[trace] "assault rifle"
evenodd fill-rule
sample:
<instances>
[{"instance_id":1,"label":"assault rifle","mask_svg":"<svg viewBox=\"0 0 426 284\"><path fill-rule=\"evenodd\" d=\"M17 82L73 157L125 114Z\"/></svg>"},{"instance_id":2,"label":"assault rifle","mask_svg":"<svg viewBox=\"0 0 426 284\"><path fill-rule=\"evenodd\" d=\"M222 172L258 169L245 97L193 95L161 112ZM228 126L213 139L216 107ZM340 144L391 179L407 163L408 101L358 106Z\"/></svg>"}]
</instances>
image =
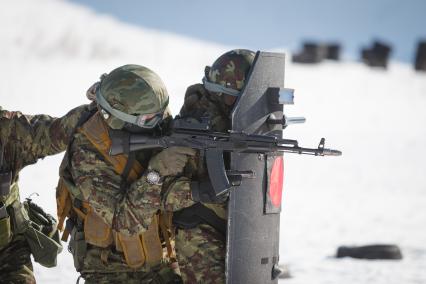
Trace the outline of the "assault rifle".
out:
<instances>
[{"instance_id":1,"label":"assault rifle","mask_svg":"<svg viewBox=\"0 0 426 284\"><path fill-rule=\"evenodd\" d=\"M208 121L194 123L194 120L175 119L172 131L170 135L162 136L158 137L141 134L132 134L128 132L120 131L114 131L110 133L112 144L110 150L110 155L114 155L141 150L156 149L162 149L174 146L181 146L201 150L206 160L207 170L215 192L216 196L223 194L233 186L238 184L243 177L253 177L255 173L248 171L227 171L225 168L223 153L228 152L270 154L277 154L282 152L311 155L320 156L341 156L341 151L325 148L325 139L321 138L320 142L317 148L308 148L300 147L297 140L285 139L280 139L274 136L262 135L251 135L241 132L232 132L228 133L214 132L209 131Z\"/></svg>"}]
</instances>

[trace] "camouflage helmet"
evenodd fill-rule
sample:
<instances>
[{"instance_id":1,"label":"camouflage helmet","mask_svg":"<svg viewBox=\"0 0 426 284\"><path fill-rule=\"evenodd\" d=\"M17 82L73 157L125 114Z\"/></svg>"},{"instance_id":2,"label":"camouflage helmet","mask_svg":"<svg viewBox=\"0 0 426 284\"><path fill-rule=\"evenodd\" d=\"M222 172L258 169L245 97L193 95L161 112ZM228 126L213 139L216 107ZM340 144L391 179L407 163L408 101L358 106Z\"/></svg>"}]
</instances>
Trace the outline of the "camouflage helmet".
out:
<instances>
[{"instance_id":1,"label":"camouflage helmet","mask_svg":"<svg viewBox=\"0 0 426 284\"><path fill-rule=\"evenodd\" d=\"M115 69L108 74L102 76L100 84L96 92L96 100L100 108L104 118L112 129L120 129L124 127L126 123L144 128L154 128L164 118L170 114L167 108L169 100L168 94L165 85L157 74L145 67L137 65L125 65Z\"/></svg>"},{"instance_id":2,"label":"camouflage helmet","mask_svg":"<svg viewBox=\"0 0 426 284\"><path fill-rule=\"evenodd\" d=\"M255 55L254 51L243 49L236 49L227 52L222 55L215 61L211 67L207 66L205 72L205 76L203 80L204 87L211 92L218 93L222 93L233 96L239 96L240 92L243 88L250 69L253 63Z\"/></svg>"}]
</instances>

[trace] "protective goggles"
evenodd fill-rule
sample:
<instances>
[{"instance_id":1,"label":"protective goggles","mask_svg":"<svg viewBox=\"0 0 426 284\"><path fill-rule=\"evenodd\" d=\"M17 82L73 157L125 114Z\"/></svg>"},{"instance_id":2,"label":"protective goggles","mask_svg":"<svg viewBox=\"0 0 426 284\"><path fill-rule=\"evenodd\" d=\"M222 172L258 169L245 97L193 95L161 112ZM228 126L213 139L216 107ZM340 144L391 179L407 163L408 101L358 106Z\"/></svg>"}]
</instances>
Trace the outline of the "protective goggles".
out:
<instances>
[{"instance_id":1,"label":"protective goggles","mask_svg":"<svg viewBox=\"0 0 426 284\"><path fill-rule=\"evenodd\" d=\"M147 114L135 115L131 115L116 109L112 108L110 105L101 94L99 86L96 92L96 99L97 103L102 107L101 112L104 117L111 115L125 122L144 128L154 128L163 118L165 108L159 112ZM168 100L165 105L168 106Z\"/></svg>"},{"instance_id":2,"label":"protective goggles","mask_svg":"<svg viewBox=\"0 0 426 284\"><path fill-rule=\"evenodd\" d=\"M213 83L208 81L206 77L203 77L202 81L205 88L206 89L211 92L222 93L233 96L237 97L240 95L240 91L230 88L225 87L219 84Z\"/></svg>"}]
</instances>

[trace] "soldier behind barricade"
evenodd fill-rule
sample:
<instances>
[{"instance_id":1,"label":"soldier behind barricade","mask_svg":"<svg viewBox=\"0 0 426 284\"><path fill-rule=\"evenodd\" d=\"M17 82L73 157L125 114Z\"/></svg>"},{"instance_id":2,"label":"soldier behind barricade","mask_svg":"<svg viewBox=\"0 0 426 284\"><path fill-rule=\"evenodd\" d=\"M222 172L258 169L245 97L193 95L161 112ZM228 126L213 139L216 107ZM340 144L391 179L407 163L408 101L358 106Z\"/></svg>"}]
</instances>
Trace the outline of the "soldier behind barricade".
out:
<instances>
[{"instance_id":1,"label":"soldier behind barricade","mask_svg":"<svg viewBox=\"0 0 426 284\"><path fill-rule=\"evenodd\" d=\"M202 160L197 162L191 159L192 165L191 185L192 199L199 202L190 207L174 213L173 224L177 227L176 244L177 257L184 282L193 283L225 283L226 226L227 214L227 207L226 196L219 199L208 199L215 194L208 194L212 187ZM220 132L227 132L231 126L231 120L230 115L234 104L244 86L249 71L254 59L255 53L249 50L237 49L225 53L216 60L211 67L206 67L203 83L190 86L186 91L184 104L181 109L179 116L184 119L192 119L201 120L206 118L209 122L210 130ZM169 204L178 203L181 197L170 195ZM176 184L175 193L179 191L179 184ZM182 187L187 186L181 182ZM189 166L186 171L191 171ZM198 179L198 185L194 182Z\"/></svg>"},{"instance_id":2,"label":"soldier behind barricade","mask_svg":"<svg viewBox=\"0 0 426 284\"><path fill-rule=\"evenodd\" d=\"M62 249L58 237L55 219L29 200L21 203L18 184L20 170L27 166L36 163L38 159L64 151L79 119L88 107L84 105L72 110L61 118L56 118L45 115L25 115L17 111L7 111L0 108L0 269L0 283L35 283L30 255L33 254L34 260L47 267L56 266L56 256Z\"/></svg>"},{"instance_id":3,"label":"soldier behind barricade","mask_svg":"<svg viewBox=\"0 0 426 284\"><path fill-rule=\"evenodd\" d=\"M64 230L63 241L70 237L69 249L73 256L75 268L88 283L182 283L172 266L175 261L171 227L171 214L161 209L161 182L158 172L148 170L151 158L155 153L151 150L145 150L112 156L108 153L111 143L110 135L115 132L125 136L131 133L140 133L149 136L166 134L171 117L168 108L168 93L161 79L152 71L145 67L134 65L124 65L101 77L101 81L88 90L89 97L96 100L97 105L88 118L80 122L70 143L60 169L60 179L57 190L57 199L59 223L58 227ZM164 175L175 175L182 171L189 156L194 155L194 150L176 147L162 152L157 158L166 163L170 170L160 172Z\"/></svg>"}]
</instances>

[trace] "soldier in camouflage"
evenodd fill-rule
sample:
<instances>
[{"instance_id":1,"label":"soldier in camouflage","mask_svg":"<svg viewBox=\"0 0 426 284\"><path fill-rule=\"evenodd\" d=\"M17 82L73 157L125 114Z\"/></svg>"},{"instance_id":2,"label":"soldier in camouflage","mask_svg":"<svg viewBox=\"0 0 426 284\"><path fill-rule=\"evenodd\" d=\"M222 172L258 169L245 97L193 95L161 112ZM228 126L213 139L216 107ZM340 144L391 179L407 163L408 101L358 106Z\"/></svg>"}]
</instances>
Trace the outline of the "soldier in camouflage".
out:
<instances>
[{"instance_id":1,"label":"soldier in camouflage","mask_svg":"<svg viewBox=\"0 0 426 284\"><path fill-rule=\"evenodd\" d=\"M172 266L175 257L173 247L173 235L171 229L171 215L163 209L161 192L163 180L169 176L175 176L182 172L189 157L194 155L194 150L176 147L165 150L158 155L150 150L146 150L113 156L109 155L110 135L128 135L132 133L142 133L148 136L165 134L168 130L171 118L168 108L168 93L162 81L153 71L139 65L124 65L101 77L101 81L93 86L89 91L89 97L96 100L97 106L90 117L79 124L66 153L60 169L60 180L57 190L59 228L64 228L63 240L71 236L69 249L73 255L75 266L87 283L180 283L181 280ZM151 160L155 164L165 163L167 167L150 170ZM159 171L164 179L159 180ZM67 217L65 228L64 221Z\"/></svg>"},{"instance_id":2,"label":"soldier in camouflage","mask_svg":"<svg viewBox=\"0 0 426 284\"><path fill-rule=\"evenodd\" d=\"M59 153L66 149L69 139L81 115L87 110L87 106L82 106L72 110L62 118L56 118L45 115L24 115L20 112L3 110L0 106L0 267L1 283L35 283L30 255L34 247L29 245L28 236L36 232L31 225L35 223L31 213L21 204L20 200L18 183L20 171L26 166L36 163L38 159ZM47 252L54 254L54 262L48 265L55 265L57 251ZM51 228L52 233L57 228Z\"/></svg>"},{"instance_id":3,"label":"soldier in camouflage","mask_svg":"<svg viewBox=\"0 0 426 284\"><path fill-rule=\"evenodd\" d=\"M211 201L207 200L175 213L174 222L178 229L176 236L176 251L182 277L185 283L225 283L225 262L226 246L225 239L227 212L226 202ZM183 118L193 118L197 119L208 118L212 131L227 132L231 127L231 121L230 116L233 105L244 86L248 73L253 62L255 53L249 50L236 49L225 53L216 60L211 67L206 67L203 83L190 86L186 91L184 104L181 109L179 116ZM196 180L206 180L206 170L199 165L189 179ZM188 202L186 197L178 194L173 201L170 196L170 203ZM179 193L179 186L184 192L188 185L182 182L175 186L175 191ZM199 190L209 190L200 185Z\"/></svg>"},{"instance_id":4,"label":"soldier in camouflage","mask_svg":"<svg viewBox=\"0 0 426 284\"><path fill-rule=\"evenodd\" d=\"M201 192L209 190L207 173L199 153L190 152L187 148L176 149L176 146L166 149L155 155L150 159L146 173L134 183L134 191L139 193L139 197L145 200L153 200L160 192L160 201L147 203L145 209L156 204L165 210L174 212L173 217L173 223L177 230L175 245L179 266L184 283L225 283L225 277L226 230L227 208L226 201L220 199L214 200L200 200ZM254 52L246 50L234 50L224 54L215 61L211 68L207 67L203 84L190 85L185 95L185 101L179 116L184 119L209 119L210 129L214 131L225 132L230 129L230 114L232 107L244 85L247 76L254 59ZM161 182L151 183L148 178L152 172L156 174ZM180 151L187 153L185 158L176 155ZM174 170L175 166L179 170Z\"/></svg>"},{"instance_id":5,"label":"soldier in camouflage","mask_svg":"<svg viewBox=\"0 0 426 284\"><path fill-rule=\"evenodd\" d=\"M102 209L102 205L109 197L104 195L101 189L94 189L98 192L90 197L91 203L96 203L96 199L101 200L98 214L103 218L110 216L105 221L117 226L116 230L123 230L130 234L136 232L131 228L139 228L139 232L147 230L153 220L152 214L160 209L167 212L174 212L173 223L177 227L176 246L177 256L184 283L225 283L225 277L224 269L225 263L225 230L227 214L226 203L222 200L213 200L201 202L194 193L205 190L202 180L208 179L202 160L198 154L193 150L181 147L170 147L158 153L151 153L146 169L140 177L130 183L125 197L118 198L125 201L115 211L109 213ZM215 131L227 131L230 127L230 113L233 104L243 86L246 77L254 58L254 53L246 50L234 50L223 55L213 64L212 68L206 69L206 77L203 81L203 85L197 84L188 88L185 97L185 103L179 115L184 118L200 119L208 117L211 129ZM167 125L163 124L161 133L155 133L160 136L168 133ZM101 259L100 252L94 259ZM111 204L118 203L112 199ZM100 171L99 175L106 176ZM128 278L115 278L124 280ZM95 279L100 279L98 274ZM98 95L96 99L100 103Z\"/></svg>"}]
</instances>

